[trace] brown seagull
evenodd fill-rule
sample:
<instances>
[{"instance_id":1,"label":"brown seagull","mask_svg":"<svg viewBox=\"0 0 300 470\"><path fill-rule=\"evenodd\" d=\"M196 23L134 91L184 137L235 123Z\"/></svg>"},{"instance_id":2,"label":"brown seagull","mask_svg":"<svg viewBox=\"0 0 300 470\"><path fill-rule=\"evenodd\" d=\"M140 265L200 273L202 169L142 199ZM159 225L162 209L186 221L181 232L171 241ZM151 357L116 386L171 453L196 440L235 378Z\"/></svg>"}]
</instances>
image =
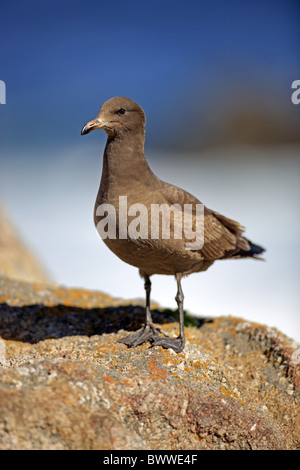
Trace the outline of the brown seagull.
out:
<instances>
[{"instance_id":1,"label":"brown seagull","mask_svg":"<svg viewBox=\"0 0 300 470\"><path fill-rule=\"evenodd\" d=\"M95 120L89 121L83 128L80 134L84 135L96 129L104 129L108 137L103 158L103 167L101 181L96 200L94 212L94 221L97 228L106 226L107 230L100 233L107 247L123 261L138 268L141 275L145 282L146 300L146 319L143 327L120 341L131 347L136 346L146 341L151 341L152 345L159 345L165 348L171 348L177 352L183 351L185 345L183 299L181 284L182 277L193 273L207 270L216 260L238 258L257 258L266 250L254 244L243 236L244 229L239 223L205 207L196 197L184 190L159 179L150 169L144 155L145 127L145 114L141 107L129 98L116 97L104 102ZM177 283L177 294L175 298L178 306L180 327L178 338L162 337L152 323L150 308L151 274L175 275ZM202 207L202 236L200 244L194 243L197 225L197 207ZM164 214L162 208L171 208L169 215L169 237L163 234L163 220ZM186 207L192 231L187 234L183 227ZM153 208L158 208L162 211L152 224ZM124 202L126 202L126 211L124 214Z\"/></svg>"}]
</instances>

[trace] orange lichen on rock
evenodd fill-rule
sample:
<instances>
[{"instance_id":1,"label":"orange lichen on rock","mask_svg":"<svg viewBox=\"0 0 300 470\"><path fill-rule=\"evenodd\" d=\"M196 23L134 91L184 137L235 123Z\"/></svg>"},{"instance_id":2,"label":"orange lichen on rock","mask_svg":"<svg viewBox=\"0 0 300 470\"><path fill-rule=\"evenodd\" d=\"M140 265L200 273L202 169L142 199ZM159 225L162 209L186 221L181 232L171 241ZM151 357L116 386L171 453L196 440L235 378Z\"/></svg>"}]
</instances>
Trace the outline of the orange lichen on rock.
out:
<instances>
[{"instance_id":1,"label":"orange lichen on rock","mask_svg":"<svg viewBox=\"0 0 300 470\"><path fill-rule=\"evenodd\" d=\"M166 379L167 377L167 371L163 369L159 369L156 365L155 360L151 359L150 361L149 359L149 370L151 377L155 380L162 379Z\"/></svg>"},{"instance_id":2,"label":"orange lichen on rock","mask_svg":"<svg viewBox=\"0 0 300 470\"><path fill-rule=\"evenodd\" d=\"M7 430L0 435L0 448L13 449L17 438L20 448L113 449L243 449L250 448L265 449L296 448L299 435L299 366L293 362L294 353L293 342L274 330L235 317L223 317L201 321L198 328L186 327L187 341L184 351L178 354L147 342L135 348L129 348L117 341L141 325L144 320L144 309L137 305L104 296L100 293L27 283L0 279L1 295L4 301L0 307L0 337L2 356L0 382L0 422L6 422ZM163 333L175 338L179 325L170 315L158 310L152 311L154 323Z\"/></svg>"}]
</instances>

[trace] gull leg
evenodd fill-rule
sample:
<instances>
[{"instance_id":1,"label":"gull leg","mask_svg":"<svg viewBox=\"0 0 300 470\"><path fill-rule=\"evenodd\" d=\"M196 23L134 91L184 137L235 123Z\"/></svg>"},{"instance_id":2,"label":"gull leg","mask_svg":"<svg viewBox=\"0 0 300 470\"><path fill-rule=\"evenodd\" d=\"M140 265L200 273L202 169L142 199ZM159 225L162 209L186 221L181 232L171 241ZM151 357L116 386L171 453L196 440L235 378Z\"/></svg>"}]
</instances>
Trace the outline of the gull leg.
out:
<instances>
[{"instance_id":1,"label":"gull leg","mask_svg":"<svg viewBox=\"0 0 300 470\"><path fill-rule=\"evenodd\" d=\"M145 276L145 285L144 283L146 294L146 317L144 326L128 336L119 340L121 342L127 345L127 346L134 347L143 343L151 339L158 334L157 329L155 329L152 323L152 320L150 308L150 304L151 282L149 276Z\"/></svg>"},{"instance_id":2,"label":"gull leg","mask_svg":"<svg viewBox=\"0 0 300 470\"><path fill-rule=\"evenodd\" d=\"M177 303L178 307L179 315L179 336L176 338L162 337L156 336L152 338L152 345L154 346L159 345L165 348L172 348L175 352L179 353L184 349L185 343L184 324L184 320L183 303L184 297L181 285L181 281L182 275L180 274L176 274L177 288L178 288L177 293L175 299Z\"/></svg>"}]
</instances>

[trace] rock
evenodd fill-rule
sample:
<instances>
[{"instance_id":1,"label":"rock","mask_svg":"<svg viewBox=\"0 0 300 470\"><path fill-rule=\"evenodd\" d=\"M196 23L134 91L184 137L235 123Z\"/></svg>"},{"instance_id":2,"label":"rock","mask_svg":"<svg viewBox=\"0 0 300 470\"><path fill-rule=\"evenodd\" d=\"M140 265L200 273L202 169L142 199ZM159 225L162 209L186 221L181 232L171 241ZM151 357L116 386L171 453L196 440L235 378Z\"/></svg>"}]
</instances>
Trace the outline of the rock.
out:
<instances>
[{"instance_id":1,"label":"rock","mask_svg":"<svg viewBox=\"0 0 300 470\"><path fill-rule=\"evenodd\" d=\"M52 449L159 450L242 449L296 449L299 441L299 351L293 341L274 329L232 317L193 319L194 327L187 327L187 347L179 354L157 347L151 348L148 342L132 350L116 341L128 331L134 330L143 323L144 313L142 306L129 304L97 292L18 282L2 278L0 282L1 295L0 316L0 418L0 449ZM154 309L153 314L154 321L164 334L177 335L178 325L168 311Z\"/></svg>"},{"instance_id":2,"label":"rock","mask_svg":"<svg viewBox=\"0 0 300 470\"><path fill-rule=\"evenodd\" d=\"M45 269L29 247L25 245L11 221L5 213L3 208L0 205L0 275L32 282L49 282L49 275Z\"/></svg>"}]
</instances>

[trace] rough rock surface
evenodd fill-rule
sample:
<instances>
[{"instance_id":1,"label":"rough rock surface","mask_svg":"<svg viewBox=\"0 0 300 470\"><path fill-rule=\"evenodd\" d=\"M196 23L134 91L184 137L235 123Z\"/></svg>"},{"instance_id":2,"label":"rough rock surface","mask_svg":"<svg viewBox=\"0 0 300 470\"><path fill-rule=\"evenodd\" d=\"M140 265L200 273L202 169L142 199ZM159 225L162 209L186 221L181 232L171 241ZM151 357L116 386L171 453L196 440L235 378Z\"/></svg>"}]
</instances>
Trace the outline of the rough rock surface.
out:
<instances>
[{"instance_id":1,"label":"rough rock surface","mask_svg":"<svg viewBox=\"0 0 300 470\"><path fill-rule=\"evenodd\" d=\"M204 449L296 449L299 444L299 350L293 341L274 329L231 317L191 320L194 325L186 328L188 342L184 351L179 354L157 347L151 348L148 342L131 350L116 340L142 324L144 317L143 307L136 305L121 305L121 301L97 292L20 282L2 278L0 282L0 417L0 449L104 449L108 450L129 449L189 450ZM154 310L153 315L156 325L164 334L177 335L178 325L170 311Z\"/></svg>"},{"instance_id":2,"label":"rough rock surface","mask_svg":"<svg viewBox=\"0 0 300 470\"><path fill-rule=\"evenodd\" d=\"M32 282L49 282L49 275L45 269L29 247L24 243L10 219L4 211L3 207L0 206L0 275Z\"/></svg>"}]
</instances>

